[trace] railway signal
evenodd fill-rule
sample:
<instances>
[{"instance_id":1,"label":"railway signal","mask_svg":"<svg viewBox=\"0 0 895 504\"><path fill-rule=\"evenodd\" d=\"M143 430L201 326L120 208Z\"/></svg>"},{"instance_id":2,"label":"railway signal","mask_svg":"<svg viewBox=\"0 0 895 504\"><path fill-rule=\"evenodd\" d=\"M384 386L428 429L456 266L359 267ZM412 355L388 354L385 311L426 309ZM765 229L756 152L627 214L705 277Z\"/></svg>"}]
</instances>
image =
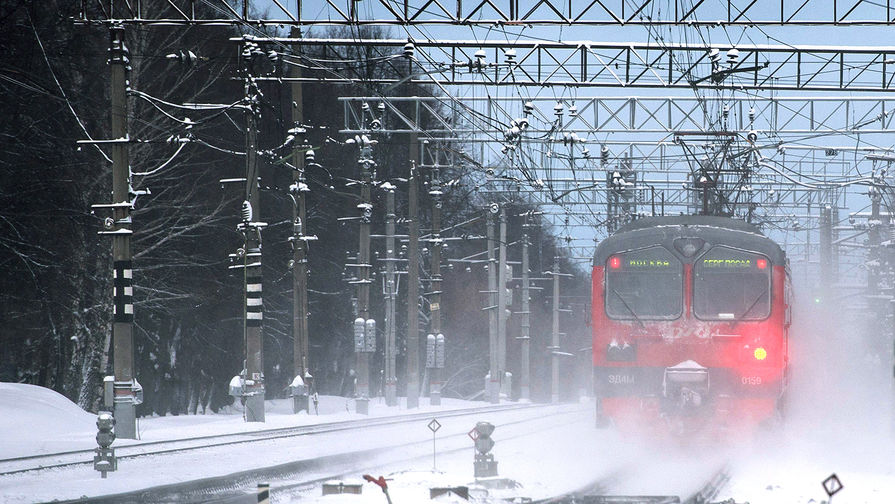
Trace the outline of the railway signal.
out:
<instances>
[{"instance_id":1,"label":"railway signal","mask_svg":"<svg viewBox=\"0 0 895 504\"><path fill-rule=\"evenodd\" d=\"M111 446L115 439L114 424L115 426L115 419L111 412L105 411L100 411L97 417L96 423L98 430L96 437L99 447L95 449L94 464L94 469L101 472L101 477L106 478L108 472L117 471L117 460L115 456L114 450Z\"/></svg>"},{"instance_id":2,"label":"railway signal","mask_svg":"<svg viewBox=\"0 0 895 504\"><path fill-rule=\"evenodd\" d=\"M468 433L469 437L473 439L476 451L474 461L474 476L477 478L498 476L497 461L494 460L494 455L490 452L494 446L494 442L491 435L495 429L494 425L487 422L478 422L473 430Z\"/></svg>"}]
</instances>

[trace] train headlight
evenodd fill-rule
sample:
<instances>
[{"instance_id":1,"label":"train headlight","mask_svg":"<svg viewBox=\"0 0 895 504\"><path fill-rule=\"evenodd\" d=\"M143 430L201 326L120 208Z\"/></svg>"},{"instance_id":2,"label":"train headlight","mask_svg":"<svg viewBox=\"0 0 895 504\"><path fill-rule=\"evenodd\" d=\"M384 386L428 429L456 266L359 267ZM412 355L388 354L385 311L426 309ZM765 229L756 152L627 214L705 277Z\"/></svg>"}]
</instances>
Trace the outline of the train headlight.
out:
<instances>
[{"instance_id":1,"label":"train headlight","mask_svg":"<svg viewBox=\"0 0 895 504\"><path fill-rule=\"evenodd\" d=\"M758 347L754 349L753 355L756 360L763 361L767 358L768 354L765 348L761 347Z\"/></svg>"}]
</instances>

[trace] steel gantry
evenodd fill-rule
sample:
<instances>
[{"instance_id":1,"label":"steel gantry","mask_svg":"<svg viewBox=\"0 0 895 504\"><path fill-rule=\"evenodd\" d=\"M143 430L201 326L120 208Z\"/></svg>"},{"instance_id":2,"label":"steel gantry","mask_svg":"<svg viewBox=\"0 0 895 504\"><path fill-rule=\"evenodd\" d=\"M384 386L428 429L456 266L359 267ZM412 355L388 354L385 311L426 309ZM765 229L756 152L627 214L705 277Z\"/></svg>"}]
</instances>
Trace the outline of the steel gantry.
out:
<instances>
[{"instance_id":1,"label":"steel gantry","mask_svg":"<svg viewBox=\"0 0 895 504\"><path fill-rule=\"evenodd\" d=\"M388 133L406 133L423 130L429 135L503 135L514 119L529 116L528 136L535 137L555 129L556 119L552 109L559 103L566 116L561 130L571 133L623 133L627 135L709 130L723 127L729 131L749 132L754 131L761 136L772 135L818 133L844 134L858 131L865 134L895 132L895 99L885 97L811 96L741 96L729 97L663 96L580 96L573 98L498 96L457 97L453 96L397 97L368 96L364 97L342 97L344 120L342 132L352 134L371 130L371 115L365 111L370 105L382 103L386 109L376 126ZM482 113L491 110L490 121L483 124L454 120L458 112L475 111Z\"/></svg>"},{"instance_id":2,"label":"steel gantry","mask_svg":"<svg viewBox=\"0 0 895 504\"><path fill-rule=\"evenodd\" d=\"M257 14L260 0L169 0L150 6L140 1L99 0L93 3L82 1L81 20L94 22L113 19L136 24L159 22L174 24L232 24L247 23L258 26L269 25L507 25L588 25L617 26L632 25L745 26L768 25L890 25L895 23L895 7L888 1L854 0L843 2L824 0L728 0L724 1L686 0L661 1L655 0L591 0L583 1L549 0L373 0L348 2L333 0L289 2L278 0L263 3L269 10L263 15Z\"/></svg>"},{"instance_id":3,"label":"steel gantry","mask_svg":"<svg viewBox=\"0 0 895 504\"><path fill-rule=\"evenodd\" d=\"M892 82L895 75L895 46L827 46L748 44L689 44L681 43L518 40L514 41L367 39L256 37L254 41L260 44L272 43L293 46L363 47L378 51L384 56L402 54L415 59L414 74L409 76L364 79L365 84L398 85L405 82L443 86L561 86L569 88L604 87L678 88L687 89L784 91L788 90L888 92L893 90ZM328 70L299 77L266 76L262 79L285 81L298 79L310 82L354 83L356 79ZM314 61L300 54L298 59Z\"/></svg>"}]
</instances>

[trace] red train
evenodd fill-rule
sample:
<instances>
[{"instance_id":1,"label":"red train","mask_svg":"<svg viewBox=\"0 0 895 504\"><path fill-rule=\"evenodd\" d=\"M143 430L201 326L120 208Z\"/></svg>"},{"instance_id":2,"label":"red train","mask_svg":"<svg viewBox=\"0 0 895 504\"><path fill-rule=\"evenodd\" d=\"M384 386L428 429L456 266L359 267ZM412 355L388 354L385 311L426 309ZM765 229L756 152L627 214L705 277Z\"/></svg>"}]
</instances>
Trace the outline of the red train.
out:
<instances>
[{"instance_id":1,"label":"red train","mask_svg":"<svg viewBox=\"0 0 895 504\"><path fill-rule=\"evenodd\" d=\"M791 316L791 282L786 252L752 225L740 220L709 216L645 217L624 226L600 243L596 249L593 266L593 357L597 423L606 426L611 420L621 430L663 430L674 433L703 432L707 429L750 428L781 416L788 375L788 332Z\"/></svg>"}]
</instances>

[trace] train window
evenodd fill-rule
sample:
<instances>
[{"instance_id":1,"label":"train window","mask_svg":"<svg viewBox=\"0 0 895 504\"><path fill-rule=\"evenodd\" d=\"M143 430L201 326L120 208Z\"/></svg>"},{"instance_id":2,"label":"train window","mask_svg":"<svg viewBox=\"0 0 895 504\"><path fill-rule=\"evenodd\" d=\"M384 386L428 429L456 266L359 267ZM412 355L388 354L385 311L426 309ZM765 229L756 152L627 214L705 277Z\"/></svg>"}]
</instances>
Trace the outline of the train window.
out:
<instances>
[{"instance_id":1,"label":"train window","mask_svg":"<svg viewBox=\"0 0 895 504\"><path fill-rule=\"evenodd\" d=\"M608 260L606 267L606 286L605 299L606 313L610 318L628 320L659 319L677 319L682 313L683 272L681 262L667 249L659 246L612 255Z\"/></svg>"},{"instance_id":2,"label":"train window","mask_svg":"<svg viewBox=\"0 0 895 504\"><path fill-rule=\"evenodd\" d=\"M695 315L700 319L713 320L759 320L769 317L771 304L770 293L771 269L769 260L763 255L720 246L715 246L697 260L695 270L693 307Z\"/></svg>"}]
</instances>

